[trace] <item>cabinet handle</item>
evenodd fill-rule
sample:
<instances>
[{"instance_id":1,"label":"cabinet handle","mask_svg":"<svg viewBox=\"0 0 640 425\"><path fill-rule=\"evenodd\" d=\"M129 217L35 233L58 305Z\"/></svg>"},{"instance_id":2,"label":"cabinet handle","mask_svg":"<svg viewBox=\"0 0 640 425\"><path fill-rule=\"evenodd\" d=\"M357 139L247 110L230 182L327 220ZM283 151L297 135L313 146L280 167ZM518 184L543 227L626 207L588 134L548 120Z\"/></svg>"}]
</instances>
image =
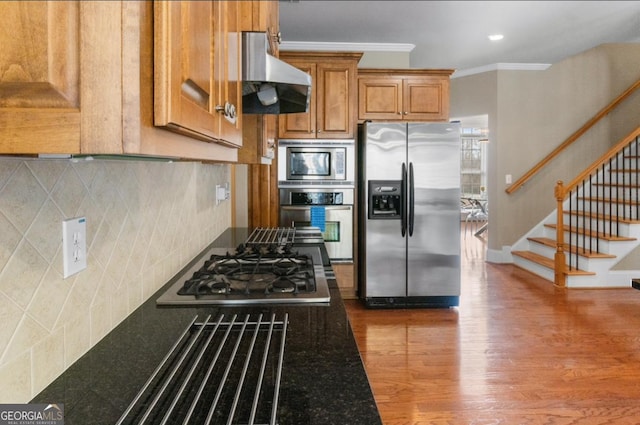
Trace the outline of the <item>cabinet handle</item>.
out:
<instances>
[{"instance_id":1,"label":"cabinet handle","mask_svg":"<svg viewBox=\"0 0 640 425\"><path fill-rule=\"evenodd\" d=\"M237 113L235 105L226 101L224 106L220 105L215 105L215 111L218 113L222 113L225 119L227 119L230 123L234 124L236 123Z\"/></svg>"},{"instance_id":2,"label":"cabinet handle","mask_svg":"<svg viewBox=\"0 0 640 425\"><path fill-rule=\"evenodd\" d=\"M277 32L279 33L272 35L273 40L278 44L281 44L282 42L282 36L281 32Z\"/></svg>"}]
</instances>

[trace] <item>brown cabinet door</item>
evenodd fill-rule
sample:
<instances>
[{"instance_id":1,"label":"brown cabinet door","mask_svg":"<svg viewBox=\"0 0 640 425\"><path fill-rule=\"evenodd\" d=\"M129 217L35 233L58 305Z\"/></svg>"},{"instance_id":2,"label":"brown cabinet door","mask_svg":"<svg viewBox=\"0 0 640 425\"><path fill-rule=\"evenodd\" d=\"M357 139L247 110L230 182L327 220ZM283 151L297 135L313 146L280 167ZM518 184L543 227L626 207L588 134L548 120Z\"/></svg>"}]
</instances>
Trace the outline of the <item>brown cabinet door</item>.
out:
<instances>
[{"instance_id":1,"label":"brown cabinet door","mask_svg":"<svg viewBox=\"0 0 640 425\"><path fill-rule=\"evenodd\" d=\"M0 38L1 51L0 58L0 153L54 153L59 152L80 153L81 118L80 111L80 38L82 34L80 15L80 2L0 2L0 25L4 29Z\"/></svg>"},{"instance_id":2,"label":"brown cabinet door","mask_svg":"<svg viewBox=\"0 0 640 425\"><path fill-rule=\"evenodd\" d=\"M358 120L397 120L402 119L402 94L403 82L402 78L359 78L358 105Z\"/></svg>"},{"instance_id":3,"label":"brown cabinet door","mask_svg":"<svg viewBox=\"0 0 640 425\"><path fill-rule=\"evenodd\" d=\"M238 147L242 146L243 141L242 132L242 82L241 71L242 67L241 56L241 27L240 2L232 1L213 2L214 8L214 14L218 20L214 32L214 47L215 53L214 72L214 85L217 91L217 97L214 108L214 112L219 122L219 139Z\"/></svg>"},{"instance_id":4,"label":"brown cabinet door","mask_svg":"<svg viewBox=\"0 0 640 425\"><path fill-rule=\"evenodd\" d=\"M317 68L316 125L316 138L339 139L346 139L355 137L355 121L354 108L356 96L356 79L357 65L354 61L334 63L330 62L318 64Z\"/></svg>"},{"instance_id":5,"label":"brown cabinet door","mask_svg":"<svg viewBox=\"0 0 640 425\"><path fill-rule=\"evenodd\" d=\"M405 69L401 70L387 69L361 69L358 75L358 120L392 120L415 121L446 121L449 117L449 80L452 70L429 70Z\"/></svg>"},{"instance_id":6,"label":"brown cabinet door","mask_svg":"<svg viewBox=\"0 0 640 425\"><path fill-rule=\"evenodd\" d=\"M280 115L279 120L279 137L286 139L316 139L316 113L317 109L316 105L318 94L318 90L317 75L316 71L317 67L315 62L287 60L287 62L307 73L312 77L312 92L310 101L309 112L305 113L287 114Z\"/></svg>"},{"instance_id":7,"label":"brown cabinet door","mask_svg":"<svg viewBox=\"0 0 640 425\"><path fill-rule=\"evenodd\" d=\"M437 77L423 77L419 78L404 79L403 87L403 119L409 121L440 121L447 120L449 115L449 79Z\"/></svg>"},{"instance_id":8,"label":"brown cabinet door","mask_svg":"<svg viewBox=\"0 0 640 425\"><path fill-rule=\"evenodd\" d=\"M219 132L219 121L214 110L217 94L213 76L219 73L212 46L216 24L214 2L188 1L159 1L154 3L154 38L155 44L154 59L154 124L181 133L208 141L217 141Z\"/></svg>"},{"instance_id":9,"label":"brown cabinet door","mask_svg":"<svg viewBox=\"0 0 640 425\"><path fill-rule=\"evenodd\" d=\"M288 63L310 74L312 79L312 91L308 113L292 114L281 115L279 119L279 137L285 139L339 139L355 137L355 107L357 99L357 59L351 58L347 59L334 56L325 56L321 58L300 59L294 58L285 58Z\"/></svg>"}]
</instances>

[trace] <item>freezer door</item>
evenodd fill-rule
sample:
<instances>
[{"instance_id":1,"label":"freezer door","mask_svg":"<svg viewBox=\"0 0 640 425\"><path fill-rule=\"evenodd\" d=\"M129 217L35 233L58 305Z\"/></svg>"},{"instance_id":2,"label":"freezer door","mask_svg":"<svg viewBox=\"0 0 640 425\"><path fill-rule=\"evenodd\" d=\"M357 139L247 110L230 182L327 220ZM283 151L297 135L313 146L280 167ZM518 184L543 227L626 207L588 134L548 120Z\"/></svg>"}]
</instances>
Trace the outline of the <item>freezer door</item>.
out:
<instances>
[{"instance_id":1,"label":"freezer door","mask_svg":"<svg viewBox=\"0 0 640 425\"><path fill-rule=\"evenodd\" d=\"M413 223L408 223L413 225L413 233L408 237L407 296L459 296L460 292L460 149L461 145L459 124L441 123L410 123L408 127L408 161L414 175L410 177L414 184L409 189L413 205Z\"/></svg>"},{"instance_id":2,"label":"freezer door","mask_svg":"<svg viewBox=\"0 0 640 425\"><path fill-rule=\"evenodd\" d=\"M361 237L365 242L365 281L363 287L365 297L406 297L406 238L402 235L400 218L382 220L378 219L367 219L369 205L365 205L365 209L360 219L366 221L365 232ZM364 131L364 181L360 189L367 191L369 180L402 180L402 164L406 162L406 124L391 123L365 123ZM369 194L365 193L364 199L369 199Z\"/></svg>"}]
</instances>

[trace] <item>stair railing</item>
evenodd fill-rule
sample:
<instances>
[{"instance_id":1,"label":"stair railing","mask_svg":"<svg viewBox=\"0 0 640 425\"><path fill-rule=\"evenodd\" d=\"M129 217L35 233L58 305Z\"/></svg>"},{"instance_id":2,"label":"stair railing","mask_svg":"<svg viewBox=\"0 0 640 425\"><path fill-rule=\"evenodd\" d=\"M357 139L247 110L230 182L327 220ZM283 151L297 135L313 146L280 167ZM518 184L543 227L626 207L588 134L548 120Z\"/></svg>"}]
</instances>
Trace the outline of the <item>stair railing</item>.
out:
<instances>
[{"instance_id":1,"label":"stair railing","mask_svg":"<svg viewBox=\"0 0 640 425\"><path fill-rule=\"evenodd\" d=\"M543 168L562 152L576 141L592 127L604 117L610 113L614 109L624 100L630 96L636 89L640 88L640 79L639 79L590 119L550 153L505 190L507 194L513 193L519 189Z\"/></svg>"},{"instance_id":2,"label":"stair railing","mask_svg":"<svg viewBox=\"0 0 640 425\"><path fill-rule=\"evenodd\" d=\"M598 252L600 241L605 234L619 236L620 220L640 217L640 182L637 178L640 174L640 127L638 127L582 172L567 185L561 181L557 182L554 192L557 203L556 252L554 258L554 285L565 287L567 272L579 268L579 251L590 253ZM564 204L568 197L569 224L565 227L564 220L565 213ZM565 231L570 236L565 244ZM627 167L627 159L631 163Z\"/></svg>"}]
</instances>

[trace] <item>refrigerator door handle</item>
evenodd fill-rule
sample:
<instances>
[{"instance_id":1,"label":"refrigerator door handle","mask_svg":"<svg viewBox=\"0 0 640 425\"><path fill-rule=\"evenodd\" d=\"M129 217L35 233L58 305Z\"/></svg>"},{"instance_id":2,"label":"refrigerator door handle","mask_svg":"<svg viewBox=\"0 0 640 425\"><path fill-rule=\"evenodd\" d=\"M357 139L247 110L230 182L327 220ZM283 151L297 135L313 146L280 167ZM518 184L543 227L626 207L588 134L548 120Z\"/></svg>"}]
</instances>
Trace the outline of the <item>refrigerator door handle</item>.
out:
<instances>
[{"instance_id":1,"label":"refrigerator door handle","mask_svg":"<svg viewBox=\"0 0 640 425\"><path fill-rule=\"evenodd\" d=\"M409 165L409 208L408 229L409 237L413 236L415 211L415 198L414 175L414 171L413 164L412 161Z\"/></svg>"},{"instance_id":2,"label":"refrigerator door handle","mask_svg":"<svg viewBox=\"0 0 640 425\"><path fill-rule=\"evenodd\" d=\"M401 196L402 202L400 207L401 223L401 232L403 238L406 235L407 227L407 212L405 207L407 196L407 168L405 163L403 161L402 165L401 186Z\"/></svg>"}]
</instances>

